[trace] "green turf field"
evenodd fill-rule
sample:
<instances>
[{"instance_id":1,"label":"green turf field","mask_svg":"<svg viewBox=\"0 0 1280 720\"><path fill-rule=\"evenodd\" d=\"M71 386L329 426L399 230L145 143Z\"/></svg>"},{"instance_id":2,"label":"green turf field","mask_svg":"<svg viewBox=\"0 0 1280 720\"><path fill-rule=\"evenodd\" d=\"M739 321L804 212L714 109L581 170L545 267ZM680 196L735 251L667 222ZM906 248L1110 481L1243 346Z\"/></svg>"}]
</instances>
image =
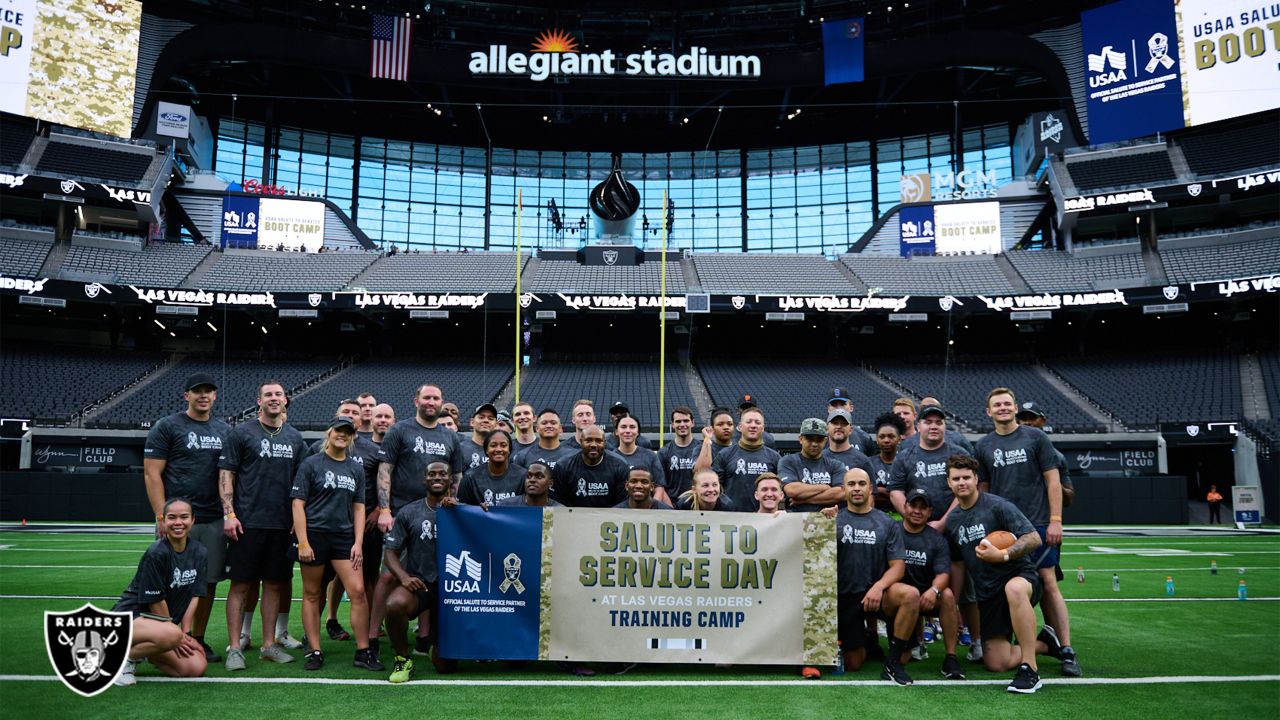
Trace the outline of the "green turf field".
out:
<instances>
[{"instance_id":1,"label":"green turf field","mask_svg":"<svg viewBox=\"0 0 1280 720\"><path fill-rule=\"evenodd\" d=\"M159 681L154 667L141 665L137 687L112 689L90 700L74 695L54 679L41 636L44 610L73 610L86 600L106 609L127 583L149 539L145 536L25 532L0 532L0 700L8 718L145 718L158 714L181 716L186 708L203 716L340 718L436 715L456 720L500 716L534 719L696 717L702 718L817 717L828 720L842 711L867 713L874 718L1063 716L1070 712L1094 720L1105 718L1215 717L1272 718L1280 717L1280 536L1069 537L1063 549L1073 640L1086 675L1082 682L1061 679L1055 660L1040 659L1046 687L1033 697L1014 696L1003 691L1011 674L993 674L965 662L969 681L948 683L941 680L942 643L930 644L931 658L908 666L918 685L906 689L879 684L878 666L805 684L792 668L742 666L733 668L640 667L624 676L582 680L540 663L515 671L500 663L464 663L461 673L440 679L421 661L416 682L401 687L385 684L385 675L350 668L351 642L324 642L328 665L319 673L305 673L300 662L285 666L259 663L255 652L247 653L249 669L231 676L218 664L200 681ZM224 605L217 603L207 640L219 650L226 645ZM1250 601L1235 601L1239 578L1247 580ZM294 603L292 633L301 637L300 603ZM1165 597L1165 576L1175 578L1176 596ZM1086 583L1076 583L1074 567L1084 566ZM1120 576L1121 592L1112 592L1111 574ZM1211 558L1221 567L1216 577L1208 572Z\"/></svg>"}]
</instances>

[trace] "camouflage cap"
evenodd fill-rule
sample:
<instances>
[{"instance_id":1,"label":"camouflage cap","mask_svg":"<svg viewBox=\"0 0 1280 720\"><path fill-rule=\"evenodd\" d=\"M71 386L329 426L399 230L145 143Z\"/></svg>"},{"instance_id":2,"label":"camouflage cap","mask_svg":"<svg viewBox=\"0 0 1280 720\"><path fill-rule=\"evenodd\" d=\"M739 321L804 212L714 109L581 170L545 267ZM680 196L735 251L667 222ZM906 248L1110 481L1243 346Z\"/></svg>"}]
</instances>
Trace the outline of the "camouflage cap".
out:
<instances>
[{"instance_id":1,"label":"camouflage cap","mask_svg":"<svg viewBox=\"0 0 1280 720\"><path fill-rule=\"evenodd\" d=\"M799 434L802 436L812 436L827 437L827 432L826 423L818 418L806 418L801 424Z\"/></svg>"}]
</instances>

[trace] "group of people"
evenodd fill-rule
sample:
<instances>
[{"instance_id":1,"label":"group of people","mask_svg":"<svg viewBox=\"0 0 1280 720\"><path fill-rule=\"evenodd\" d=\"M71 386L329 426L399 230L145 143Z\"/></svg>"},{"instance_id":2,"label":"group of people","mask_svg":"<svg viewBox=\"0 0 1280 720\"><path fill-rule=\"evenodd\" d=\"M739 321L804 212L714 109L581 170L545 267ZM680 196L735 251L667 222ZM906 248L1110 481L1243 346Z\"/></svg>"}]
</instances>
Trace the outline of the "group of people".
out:
<instances>
[{"instance_id":1,"label":"group of people","mask_svg":"<svg viewBox=\"0 0 1280 720\"><path fill-rule=\"evenodd\" d=\"M867 434L853 422L850 394L835 387L824 414L801 422L798 453L780 456L761 408L747 395L736 409L715 408L697 437L694 410L681 406L670 412L671 441L655 449L624 402L610 407L607 433L588 398L574 402L567 438L558 411L519 403L508 413L487 402L474 409L466 431L438 385L422 384L413 394L414 416L397 421L394 409L365 392L340 404L322 439L309 446L287 420L286 388L276 380L259 384L257 418L232 428L212 415L218 386L208 374L194 374L183 385L187 408L155 423L143 451L145 483L158 534L116 607L135 614L134 646L117 684L134 684L136 663L145 659L170 676L196 677L217 661L233 672L246 670L255 611L261 615L260 662L291 663L300 649L307 671L324 667L320 620L328 604L325 632L334 640L354 639L354 667L383 672L379 639L384 629L394 653L390 682L405 682L414 675L413 655L429 656L437 673L455 669L436 647L436 513L460 503L484 507L531 506L756 512L823 512L836 521L839 648L846 668L858 670L870 659L883 659L882 679L911 685L907 664L927 656L922 639L937 629L945 645L944 677L964 680L957 645L970 644L968 659L996 672L1016 671L1009 691L1030 694L1041 686L1036 654L1057 658L1065 675L1080 676L1066 605L1058 588L1063 508L1072 497L1065 461L1042 430L1045 414L1032 402L1019 405L1012 389L994 388L986 401L994 430L976 443L947 428L947 414L935 399L899 398ZM229 644L222 657L205 639L217 584L229 579L226 608ZM288 633L295 562L302 576L302 640ZM349 633L336 615L344 592L349 601ZM986 537L1002 529L1014 535L999 547ZM819 668L805 667L803 677L820 678ZM418 620L412 651L408 632L414 618ZM1033 607L1041 604L1045 623L1039 626Z\"/></svg>"}]
</instances>

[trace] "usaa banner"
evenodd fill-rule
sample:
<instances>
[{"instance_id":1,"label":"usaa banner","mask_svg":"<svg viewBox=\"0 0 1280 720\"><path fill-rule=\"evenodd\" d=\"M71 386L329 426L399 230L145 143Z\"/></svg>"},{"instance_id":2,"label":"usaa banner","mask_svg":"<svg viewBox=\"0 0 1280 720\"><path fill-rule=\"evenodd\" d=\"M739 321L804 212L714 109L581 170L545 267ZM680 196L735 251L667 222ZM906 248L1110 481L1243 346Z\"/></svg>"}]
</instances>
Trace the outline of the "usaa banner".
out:
<instances>
[{"instance_id":1,"label":"usaa banner","mask_svg":"<svg viewBox=\"0 0 1280 720\"><path fill-rule=\"evenodd\" d=\"M493 508L488 514L470 507L440 513L441 648L446 657L591 661L830 665L836 659L835 522L817 513L762 514L616 510ZM521 592L501 584L521 582Z\"/></svg>"}]
</instances>

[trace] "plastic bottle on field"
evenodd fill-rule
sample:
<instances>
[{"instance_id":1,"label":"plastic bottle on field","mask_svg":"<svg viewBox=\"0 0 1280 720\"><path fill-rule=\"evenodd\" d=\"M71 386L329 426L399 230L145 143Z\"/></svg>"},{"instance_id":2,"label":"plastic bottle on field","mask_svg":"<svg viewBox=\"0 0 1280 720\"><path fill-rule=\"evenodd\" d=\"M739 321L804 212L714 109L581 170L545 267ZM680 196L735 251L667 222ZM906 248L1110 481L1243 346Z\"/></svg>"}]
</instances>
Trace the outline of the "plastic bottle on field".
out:
<instances>
[{"instance_id":1,"label":"plastic bottle on field","mask_svg":"<svg viewBox=\"0 0 1280 720\"><path fill-rule=\"evenodd\" d=\"M1247 600L1247 587L1245 579L1241 579L1238 585L1237 596L1238 600L1242 601Z\"/></svg>"},{"instance_id":2,"label":"plastic bottle on field","mask_svg":"<svg viewBox=\"0 0 1280 720\"><path fill-rule=\"evenodd\" d=\"M1215 560L1211 560L1210 572L1212 576L1218 574L1218 566Z\"/></svg>"},{"instance_id":3,"label":"plastic bottle on field","mask_svg":"<svg viewBox=\"0 0 1280 720\"><path fill-rule=\"evenodd\" d=\"M1170 576L1166 576L1165 585L1165 591L1167 596L1173 596L1175 593L1175 586L1173 578Z\"/></svg>"},{"instance_id":4,"label":"plastic bottle on field","mask_svg":"<svg viewBox=\"0 0 1280 720\"><path fill-rule=\"evenodd\" d=\"M1120 592L1120 582L1118 574L1113 573L1112 588L1114 592Z\"/></svg>"},{"instance_id":5,"label":"plastic bottle on field","mask_svg":"<svg viewBox=\"0 0 1280 720\"><path fill-rule=\"evenodd\" d=\"M1082 566L1077 566L1077 583L1085 583L1085 572Z\"/></svg>"},{"instance_id":6,"label":"plastic bottle on field","mask_svg":"<svg viewBox=\"0 0 1280 720\"><path fill-rule=\"evenodd\" d=\"M841 675L845 674L845 667L842 644L838 640L837 649L837 656L833 674L836 675Z\"/></svg>"}]
</instances>

